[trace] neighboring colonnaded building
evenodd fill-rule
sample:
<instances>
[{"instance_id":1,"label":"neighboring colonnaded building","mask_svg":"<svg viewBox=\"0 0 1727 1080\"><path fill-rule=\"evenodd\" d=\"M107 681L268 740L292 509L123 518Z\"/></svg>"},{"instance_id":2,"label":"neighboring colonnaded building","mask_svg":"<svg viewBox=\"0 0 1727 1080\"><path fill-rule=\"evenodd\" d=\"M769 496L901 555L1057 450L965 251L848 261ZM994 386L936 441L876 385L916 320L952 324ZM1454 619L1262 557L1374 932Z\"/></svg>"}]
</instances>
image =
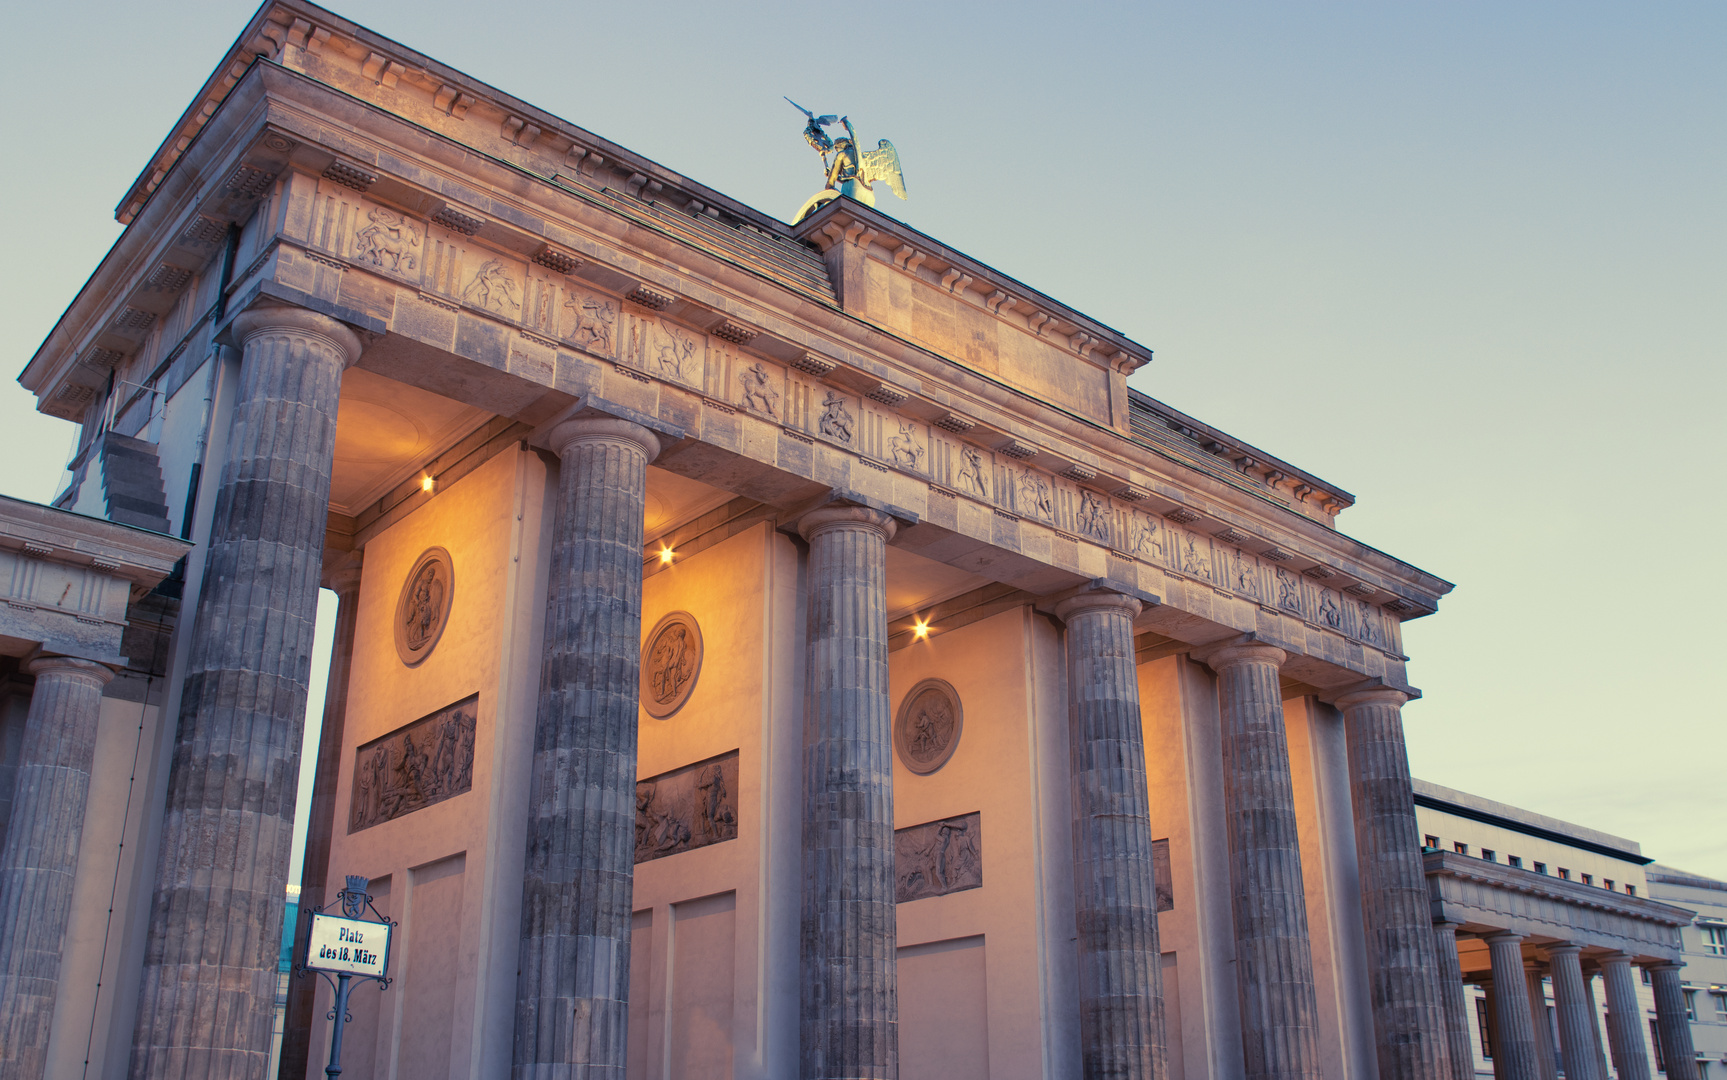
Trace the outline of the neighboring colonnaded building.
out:
<instances>
[{"instance_id":1,"label":"neighboring colonnaded building","mask_svg":"<svg viewBox=\"0 0 1727 1080\"><path fill-rule=\"evenodd\" d=\"M1451 1078L1444 996L1398 710L1408 698L1401 621L1433 612L1450 584L1337 532L1347 492L1126 387L1150 353L1089 317L847 198L792 227L299 0L271 0L252 21L117 208L126 230L21 376L45 412L83 425L65 506L114 520L147 508L155 571L112 553L88 566L148 588L194 542L157 621L166 642L93 758L28 732L109 719L83 666L77 696L44 694L59 639L10 629L37 671L0 875L0 1056L6 1076L263 1077L268 1065L301 728L319 583L340 597L301 908L330 904L343 874L368 876L378 909L400 922L389 990L356 992L345 1077L1320 1077ZM287 1001L282 1075L315 1075L326 1053L328 992L298 981ZM71 874L17 832L28 813L81 844ZM94 768L92 799L25 777Z\"/></svg>"}]
</instances>

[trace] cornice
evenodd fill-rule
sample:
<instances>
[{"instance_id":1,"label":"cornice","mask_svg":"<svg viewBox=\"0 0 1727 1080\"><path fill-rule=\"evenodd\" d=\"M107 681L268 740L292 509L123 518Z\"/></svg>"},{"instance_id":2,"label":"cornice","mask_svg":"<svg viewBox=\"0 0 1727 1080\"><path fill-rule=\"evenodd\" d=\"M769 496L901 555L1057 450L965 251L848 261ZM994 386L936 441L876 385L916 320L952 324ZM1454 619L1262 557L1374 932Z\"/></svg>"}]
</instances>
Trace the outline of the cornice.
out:
<instances>
[{"instance_id":1,"label":"cornice","mask_svg":"<svg viewBox=\"0 0 1727 1080\"><path fill-rule=\"evenodd\" d=\"M1691 924L1693 914L1689 910L1650 899L1611 892L1606 889L1563 880L1450 852L1429 852L1422 857L1427 878L1450 878L1525 896L1535 897L1571 906L1596 910L1639 921L1675 929Z\"/></svg>"},{"instance_id":2,"label":"cornice","mask_svg":"<svg viewBox=\"0 0 1727 1080\"><path fill-rule=\"evenodd\" d=\"M0 496L0 548L17 551L35 559L80 568L91 568L145 588L153 587L171 572L175 563L194 547L192 543L150 531L28 501Z\"/></svg>"}]
</instances>

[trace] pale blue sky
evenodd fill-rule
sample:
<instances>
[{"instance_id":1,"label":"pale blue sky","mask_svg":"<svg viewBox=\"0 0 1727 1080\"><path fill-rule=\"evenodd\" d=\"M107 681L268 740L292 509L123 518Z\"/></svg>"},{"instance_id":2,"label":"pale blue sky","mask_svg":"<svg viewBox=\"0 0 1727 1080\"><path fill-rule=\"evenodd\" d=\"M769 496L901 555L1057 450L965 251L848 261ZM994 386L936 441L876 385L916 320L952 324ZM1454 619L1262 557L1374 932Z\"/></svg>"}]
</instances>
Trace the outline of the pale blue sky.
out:
<instances>
[{"instance_id":1,"label":"pale blue sky","mask_svg":"<svg viewBox=\"0 0 1727 1080\"><path fill-rule=\"evenodd\" d=\"M1640 840L1647 854L1704 873L1727 877L1727 708L1723 707L1722 435L1727 153L1727 6L1473 3L1096 5L506 4L356 0L339 13L774 214L788 216L821 182L784 93L819 111L849 112L864 140L890 137L900 149L912 202L883 198L883 209L1114 326L1158 352L1136 386L1356 493L1341 530L1458 583L1438 615L1406 627L1412 679L1428 696L1405 711L1416 775ZM254 9L250 3L183 2L142 15L136 5L71 1L11 10L0 50L8 256L0 267L0 365L18 371L118 233L111 210ZM1 492L44 500L55 491L72 427L33 416L27 394L0 384Z\"/></svg>"}]
</instances>

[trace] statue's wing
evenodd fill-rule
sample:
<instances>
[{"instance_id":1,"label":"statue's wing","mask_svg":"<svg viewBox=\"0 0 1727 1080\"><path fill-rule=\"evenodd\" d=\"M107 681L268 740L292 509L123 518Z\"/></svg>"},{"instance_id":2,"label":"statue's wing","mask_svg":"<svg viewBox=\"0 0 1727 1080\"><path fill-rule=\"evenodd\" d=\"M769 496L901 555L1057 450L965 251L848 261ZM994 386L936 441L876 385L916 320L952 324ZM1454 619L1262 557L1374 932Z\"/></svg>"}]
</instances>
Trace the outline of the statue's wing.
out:
<instances>
[{"instance_id":1,"label":"statue's wing","mask_svg":"<svg viewBox=\"0 0 1727 1080\"><path fill-rule=\"evenodd\" d=\"M878 149L862 152L859 170L865 183L872 183L877 180L885 181L902 201L908 198L897 151L889 140L880 139Z\"/></svg>"},{"instance_id":2,"label":"statue's wing","mask_svg":"<svg viewBox=\"0 0 1727 1080\"><path fill-rule=\"evenodd\" d=\"M839 121L840 117L830 114L818 118L812 117L817 124L824 126L831 126Z\"/></svg>"}]
</instances>

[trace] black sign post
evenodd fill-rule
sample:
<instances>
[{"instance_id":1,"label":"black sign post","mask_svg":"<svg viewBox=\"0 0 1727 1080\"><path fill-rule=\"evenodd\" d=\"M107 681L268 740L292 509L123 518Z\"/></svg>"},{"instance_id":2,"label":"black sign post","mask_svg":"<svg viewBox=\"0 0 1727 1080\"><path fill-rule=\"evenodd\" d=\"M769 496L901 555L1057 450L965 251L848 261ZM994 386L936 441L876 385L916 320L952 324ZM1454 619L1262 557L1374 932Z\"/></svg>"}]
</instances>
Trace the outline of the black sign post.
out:
<instances>
[{"instance_id":1,"label":"black sign post","mask_svg":"<svg viewBox=\"0 0 1727 1080\"><path fill-rule=\"evenodd\" d=\"M340 915L320 910L312 912L305 959L296 971L296 977L303 977L311 970L328 980L335 995L335 1005L327 1015L334 1023L327 1077L336 1080L342 1072L340 1061L344 1027L352 1018L347 1010L353 979L378 981L380 990L387 988L391 980L387 975L393 922L377 912L367 891L369 880L364 876L348 875L345 888L337 893Z\"/></svg>"}]
</instances>

